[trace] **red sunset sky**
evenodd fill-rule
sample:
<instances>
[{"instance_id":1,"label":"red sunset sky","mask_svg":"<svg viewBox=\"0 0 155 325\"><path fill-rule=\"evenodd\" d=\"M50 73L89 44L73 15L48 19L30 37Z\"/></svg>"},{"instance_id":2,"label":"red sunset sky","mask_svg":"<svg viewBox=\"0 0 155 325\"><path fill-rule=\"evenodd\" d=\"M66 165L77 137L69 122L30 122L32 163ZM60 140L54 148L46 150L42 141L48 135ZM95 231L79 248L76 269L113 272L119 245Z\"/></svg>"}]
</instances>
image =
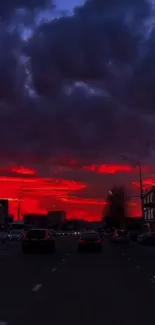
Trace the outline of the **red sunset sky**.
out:
<instances>
[{"instance_id":1,"label":"red sunset sky","mask_svg":"<svg viewBox=\"0 0 155 325\"><path fill-rule=\"evenodd\" d=\"M49 210L56 209L60 210L62 209L66 211L68 218L82 218L90 220L100 220L108 191L114 184L126 184L130 190L132 196L129 209L131 216L140 216L140 204L139 199L134 197L139 195L138 173L136 169L129 165L114 165L110 164L79 166L74 160L69 163L70 166L61 167L51 166L51 177L47 177L40 175L38 171L29 167L21 166L16 166L0 167L0 197L9 199L9 203L10 213L15 215L17 217L18 198L21 194L21 215L31 212L34 213L45 213ZM154 168L152 167L143 167L143 184L145 188L155 185Z\"/></svg>"},{"instance_id":2,"label":"red sunset sky","mask_svg":"<svg viewBox=\"0 0 155 325\"><path fill-rule=\"evenodd\" d=\"M18 197L21 193L21 215L29 212L44 213L53 209L62 209L66 211L68 218L82 218L92 220L97 220L101 218L108 191L115 185L126 185L131 195L129 214L133 216L140 216L140 210L138 176L137 169L122 159L123 154L140 161L144 164L143 173L143 184L145 188L155 185L155 127L155 82L154 73L155 69L154 28L153 22L154 12L149 4L144 1L109 1L58 0L55 7L49 5L48 1L15 1L2 1L1 30L0 77L0 198L10 198L10 212L17 216Z\"/></svg>"}]
</instances>

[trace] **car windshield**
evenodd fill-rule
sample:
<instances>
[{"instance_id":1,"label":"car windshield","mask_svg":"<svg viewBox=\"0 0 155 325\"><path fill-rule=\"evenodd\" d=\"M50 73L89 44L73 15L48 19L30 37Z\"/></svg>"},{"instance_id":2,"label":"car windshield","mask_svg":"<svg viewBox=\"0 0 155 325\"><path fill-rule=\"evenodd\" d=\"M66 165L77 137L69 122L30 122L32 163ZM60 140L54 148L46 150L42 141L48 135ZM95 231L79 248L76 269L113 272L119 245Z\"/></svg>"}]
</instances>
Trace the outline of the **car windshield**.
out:
<instances>
[{"instance_id":1,"label":"car windshield","mask_svg":"<svg viewBox=\"0 0 155 325\"><path fill-rule=\"evenodd\" d=\"M45 237L45 230L30 230L29 232L28 230L27 237L30 238L35 238L40 239Z\"/></svg>"},{"instance_id":2,"label":"car windshield","mask_svg":"<svg viewBox=\"0 0 155 325\"><path fill-rule=\"evenodd\" d=\"M81 235L81 239L86 240L90 240L88 239L95 240L100 239L99 235L96 233L86 233Z\"/></svg>"}]
</instances>

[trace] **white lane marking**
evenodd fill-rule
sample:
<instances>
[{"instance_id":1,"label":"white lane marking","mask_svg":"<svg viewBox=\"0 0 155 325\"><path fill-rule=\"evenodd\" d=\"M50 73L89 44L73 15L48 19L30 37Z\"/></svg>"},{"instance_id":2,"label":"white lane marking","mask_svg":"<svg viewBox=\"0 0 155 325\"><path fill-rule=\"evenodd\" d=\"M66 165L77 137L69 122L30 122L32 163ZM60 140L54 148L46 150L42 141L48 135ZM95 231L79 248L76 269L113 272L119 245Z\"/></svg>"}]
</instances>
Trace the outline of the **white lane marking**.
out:
<instances>
[{"instance_id":1,"label":"white lane marking","mask_svg":"<svg viewBox=\"0 0 155 325\"><path fill-rule=\"evenodd\" d=\"M0 321L0 325L7 325L7 322L3 321Z\"/></svg>"},{"instance_id":2,"label":"white lane marking","mask_svg":"<svg viewBox=\"0 0 155 325\"><path fill-rule=\"evenodd\" d=\"M155 280L152 278L150 278L150 280L155 286Z\"/></svg>"},{"instance_id":3,"label":"white lane marking","mask_svg":"<svg viewBox=\"0 0 155 325\"><path fill-rule=\"evenodd\" d=\"M34 286L32 290L33 292L37 292L42 286L42 284L38 284Z\"/></svg>"},{"instance_id":4,"label":"white lane marking","mask_svg":"<svg viewBox=\"0 0 155 325\"><path fill-rule=\"evenodd\" d=\"M63 259L62 258L62 262L65 262L67 260Z\"/></svg>"},{"instance_id":5,"label":"white lane marking","mask_svg":"<svg viewBox=\"0 0 155 325\"><path fill-rule=\"evenodd\" d=\"M55 272L57 271L57 268L55 267L50 271Z\"/></svg>"},{"instance_id":6,"label":"white lane marking","mask_svg":"<svg viewBox=\"0 0 155 325\"><path fill-rule=\"evenodd\" d=\"M141 267L137 265L136 268L140 270L141 268Z\"/></svg>"}]
</instances>

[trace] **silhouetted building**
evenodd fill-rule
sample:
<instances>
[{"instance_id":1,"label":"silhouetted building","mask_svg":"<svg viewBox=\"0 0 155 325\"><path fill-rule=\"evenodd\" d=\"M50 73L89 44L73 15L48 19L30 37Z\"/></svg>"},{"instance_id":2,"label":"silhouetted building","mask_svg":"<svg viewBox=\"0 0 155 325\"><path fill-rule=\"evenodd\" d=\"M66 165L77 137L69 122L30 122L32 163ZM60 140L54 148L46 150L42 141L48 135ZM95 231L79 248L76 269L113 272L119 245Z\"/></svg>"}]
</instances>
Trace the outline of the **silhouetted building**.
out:
<instances>
[{"instance_id":1,"label":"silhouetted building","mask_svg":"<svg viewBox=\"0 0 155 325\"><path fill-rule=\"evenodd\" d=\"M147 228L151 231L155 231L155 187L153 187L145 192L144 191L143 197L144 215L144 223Z\"/></svg>"},{"instance_id":2,"label":"silhouetted building","mask_svg":"<svg viewBox=\"0 0 155 325\"><path fill-rule=\"evenodd\" d=\"M125 224L127 229L130 230L142 230L143 228L144 221L142 217L129 217L125 219Z\"/></svg>"},{"instance_id":3,"label":"silhouetted building","mask_svg":"<svg viewBox=\"0 0 155 325\"><path fill-rule=\"evenodd\" d=\"M49 228L58 229L62 226L66 218L66 213L63 211L49 211L48 214L27 214L23 216L24 224L24 226L28 228L29 227Z\"/></svg>"},{"instance_id":4,"label":"silhouetted building","mask_svg":"<svg viewBox=\"0 0 155 325\"><path fill-rule=\"evenodd\" d=\"M43 228L47 228L47 224L48 218L47 214L27 214L23 216L24 225L25 227L27 226L36 227Z\"/></svg>"},{"instance_id":5,"label":"silhouetted building","mask_svg":"<svg viewBox=\"0 0 155 325\"><path fill-rule=\"evenodd\" d=\"M22 220L18 221L15 221L9 226L13 229L23 229L24 227L24 221Z\"/></svg>"},{"instance_id":6,"label":"silhouetted building","mask_svg":"<svg viewBox=\"0 0 155 325\"><path fill-rule=\"evenodd\" d=\"M5 226L7 225L8 217L8 209L9 205L8 200L2 199L0 199L0 226Z\"/></svg>"},{"instance_id":7,"label":"silhouetted building","mask_svg":"<svg viewBox=\"0 0 155 325\"><path fill-rule=\"evenodd\" d=\"M48 211L48 227L51 228L56 229L60 229L64 223L66 219L66 215L65 211Z\"/></svg>"},{"instance_id":8,"label":"silhouetted building","mask_svg":"<svg viewBox=\"0 0 155 325\"><path fill-rule=\"evenodd\" d=\"M14 220L14 215L12 214L8 214L8 224L12 224Z\"/></svg>"}]
</instances>

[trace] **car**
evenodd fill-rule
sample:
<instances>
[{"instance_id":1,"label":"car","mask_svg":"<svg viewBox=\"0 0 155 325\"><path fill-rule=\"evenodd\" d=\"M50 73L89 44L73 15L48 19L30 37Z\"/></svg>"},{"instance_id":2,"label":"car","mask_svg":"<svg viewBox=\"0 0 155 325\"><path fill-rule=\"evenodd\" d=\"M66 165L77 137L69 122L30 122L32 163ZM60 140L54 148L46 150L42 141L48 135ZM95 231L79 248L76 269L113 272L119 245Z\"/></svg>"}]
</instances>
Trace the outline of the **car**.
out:
<instances>
[{"instance_id":1,"label":"car","mask_svg":"<svg viewBox=\"0 0 155 325\"><path fill-rule=\"evenodd\" d=\"M150 245L155 246L155 233L153 232L145 232L141 234L137 237L137 241L139 244Z\"/></svg>"},{"instance_id":2,"label":"car","mask_svg":"<svg viewBox=\"0 0 155 325\"><path fill-rule=\"evenodd\" d=\"M115 230L112 237L112 241L118 243L129 243L129 235L128 231L127 231L123 229L118 229L120 230Z\"/></svg>"},{"instance_id":3,"label":"car","mask_svg":"<svg viewBox=\"0 0 155 325\"><path fill-rule=\"evenodd\" d=\"M22 241L22 249L23 253L27 253L33 251L39 250L50 253L55 252L55 240L52 234L46 229L31 229L26 232L28 233L23 234Z\"/></svg>"},{"instance_id":4,"label":"car","mask_svg":"<svg viewBox=\"0 0 155 325\"><path fill-rule=\"evenodd\" d=\"M8 239L8 232L2 231L0 233L0 243L5 243Z\"/></svg>"},{"instance_id":5,"label":"car","mask_svg":"<svg viewBox=\"0 0 155 325\"><path fill-rule=\"evenodd\" d=\"M90 251L94 251L101 252L102 250L102 242L100 237L98 233L96 232L83 232L80 237L78 243L78 250L79 252Z\"/></svg>"},{"instance_id":6,"label":"car","mask_svg":"<svg viewBox=\"0 0 155 325\"><path fill-rule=\"evenodd\" d=\"M14 230L10 230L12 231L8 234L8 239L11 241L20 241L21 239L21 231L17 229L17 231L15 228Z\"/></svg>"},{"instance_id":7,"label":"car","mask_svg":"<svg viewBox=\"0 0 155 325\"><path fill-rule=\"evenodd\" d=\"M137 237L141 234L141 231L139 230L131 230L130 232L129 230L130 236L130 238L131 240L136 242L137 241Z\"/></svg>"},{"instance_id":8,"label":"car","mask_svg":"<svg viewBox=\"0 0 155 325\"><path fill-rule=\"evenodd\" d=\"M146 240L149 234L148 232L144 232L140 234L137 236L137 241L139 244L143 244Z\"/></svg>"}]
</instances>

